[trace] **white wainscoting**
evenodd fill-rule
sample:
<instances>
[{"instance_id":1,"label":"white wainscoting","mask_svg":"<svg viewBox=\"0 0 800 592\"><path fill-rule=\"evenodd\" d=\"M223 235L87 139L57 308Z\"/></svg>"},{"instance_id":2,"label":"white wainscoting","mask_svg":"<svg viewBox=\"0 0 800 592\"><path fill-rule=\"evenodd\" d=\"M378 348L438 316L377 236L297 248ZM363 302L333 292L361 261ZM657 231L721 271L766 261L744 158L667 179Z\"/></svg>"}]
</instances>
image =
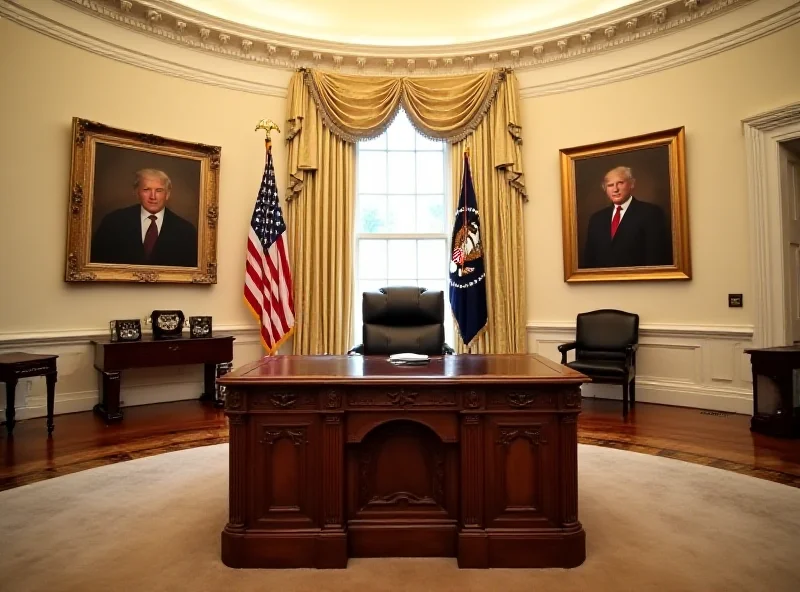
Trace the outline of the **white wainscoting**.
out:
<instances>
[{"instance_id":1,"label":"white wainscoting","mask_svg":"<svg viewBox=\"0 0 800 592\"><path fill-rule=\"evenodd\" d=\"M0 334L0 353L15 351L58 355L57 365L58 375L55 400L55 415L90 410L100 399L98 372L93 368L94 352L90 340L103 332L96 330L74 330L44 333ZM198 398L203 391L203 365L171 366L123 371L121 378L121 407ZM43 376L19 381L16 390L16 420L46 416L46 385ZM214 326L214 334L234 336L234 368L264 355L256 326Z\"/></svg>"},{"instance_id":2,"label":"white wainscoting","mask_svg":"<svg viewBox=\"0 0 800 592\"><path fill-rule=\"evenodd\" d=\"M671 325L641 325L637 363L636 396L637 401L746 414L752 415L752 378L749 355L743 351L752 346L753 326L703 326L675 324ZM527 323L528 351L539 354L558 362L562 361L557 345L574 340L575 322L534 322ZM602 384L589 384L582 386L583 396L614 399L622 399L621 387ZM575 359L572 351L568 360Z\"/></svg>"}]
</instances>

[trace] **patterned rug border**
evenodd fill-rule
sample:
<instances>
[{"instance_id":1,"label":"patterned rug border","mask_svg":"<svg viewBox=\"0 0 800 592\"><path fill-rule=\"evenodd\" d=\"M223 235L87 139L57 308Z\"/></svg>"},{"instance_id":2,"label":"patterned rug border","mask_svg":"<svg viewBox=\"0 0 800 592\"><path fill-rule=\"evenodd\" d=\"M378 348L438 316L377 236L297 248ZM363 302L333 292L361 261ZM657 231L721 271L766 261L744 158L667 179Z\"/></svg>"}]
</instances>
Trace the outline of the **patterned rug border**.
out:
<instances>
[{"instance_id":1,"label":"patterned rug border","mask_svg":"<svg viewBox=\"0 0 800 592\"><path fill-rule=\"evenodd\" d=\"M699 454L668 449L605 438L597 438L589 436L579 435L578 439L579 443L622 450L675 459L691 463L725 470L794 487L800 489L800 477L787 473L775 470L752 467L744 464Z\"/></svg>"}]
</instances>

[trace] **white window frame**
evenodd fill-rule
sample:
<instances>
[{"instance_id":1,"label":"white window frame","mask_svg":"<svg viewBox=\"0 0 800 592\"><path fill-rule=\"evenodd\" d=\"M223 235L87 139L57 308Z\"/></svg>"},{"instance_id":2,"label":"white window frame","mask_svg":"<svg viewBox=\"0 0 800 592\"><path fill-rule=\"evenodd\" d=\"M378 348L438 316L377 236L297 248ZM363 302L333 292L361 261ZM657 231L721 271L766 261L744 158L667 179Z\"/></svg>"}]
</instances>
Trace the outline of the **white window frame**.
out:
<instances>
[{"instance_id":1,"label":"white window frame","mask_svg":"<svg viewBox=\"0 0 800 592\"><path fill-rule=\"evenodd\" d=\"M452 217L451 190L451 146L446 142L442 142L444 215L441 232L407 232L401 233L387 232L371 233L359 231L361 190L358 186L358 172L360 148L356 148L356 194L354 232L353 260L354 320L353 332L354 344L361 343L362 337L362 318L361 314L362 300L360 260L360 243L365 240L445 240L445 259L442 263L443 274L442 278L445 304L445 338L447 343L451 343L453 338L453 324L449 301L448 281L449 277L448 266ZM388 146L384 149L372 150L368 152L382 152L388 156L390 152L413 152L406 149L391 150ZM419 280L419 259L415 264L416 268L415 279L418 285L426 280ZM428 152L424 150L417 150L415 145L413 153ZM414 198L426 194L414 192ZM391 199L391 193L387 190L387 199ZM392 280L387 280L386 286ZM364 281L371 281L367 277Z\"/></svg>"}]
</instances>

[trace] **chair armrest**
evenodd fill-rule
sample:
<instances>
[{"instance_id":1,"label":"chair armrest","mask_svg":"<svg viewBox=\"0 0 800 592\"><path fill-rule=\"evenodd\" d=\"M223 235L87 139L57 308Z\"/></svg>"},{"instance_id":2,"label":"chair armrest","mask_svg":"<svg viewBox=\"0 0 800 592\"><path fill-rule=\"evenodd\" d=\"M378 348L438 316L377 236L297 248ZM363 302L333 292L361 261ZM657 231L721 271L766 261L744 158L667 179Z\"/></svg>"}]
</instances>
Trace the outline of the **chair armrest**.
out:
<instances>
[{"instance_id":1,"label":"chair armrest","mask_svg":"<svg viewBox=\"0 0 800 592\"><path fill-rule=\"evenodd\" d=\"M348 351L347 355L363 355L364 349L364 348L363 344L359 344Z\"/></svg>"},{"instance_id":2,"label":"chair armrest","mask_svg":"<svg viewBox=\"0 0 800 592\"><path fill-rule=\"evenodd\" d=\"M444 355L451 355L455 354L455 350L451 347L448 344L444 343L442 349L443 356Z\"/></svg>"},{"instance_id":3,"label":"chair armrest","mask_svg":"<svg viewBox=\"0 0 800 592\"><path fill-rule=\"evenodd\" d=\"M567 352L577 347L577 341L567 343L563 344L557 346L558 350L562 355L561 364L567 364Z\"/></svg>"}]
</instances>

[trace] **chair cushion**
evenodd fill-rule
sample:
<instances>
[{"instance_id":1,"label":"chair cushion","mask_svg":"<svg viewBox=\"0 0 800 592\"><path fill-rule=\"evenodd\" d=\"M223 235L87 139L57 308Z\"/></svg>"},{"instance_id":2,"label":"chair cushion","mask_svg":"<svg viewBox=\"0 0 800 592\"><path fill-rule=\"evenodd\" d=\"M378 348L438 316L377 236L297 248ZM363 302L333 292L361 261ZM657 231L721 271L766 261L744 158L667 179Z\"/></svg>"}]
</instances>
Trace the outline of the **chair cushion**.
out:
<instances>
[{"instance_id":1,"label":"chair cushion","mask_svg":"<svg viewBox=\"0 0 800 592\"><path fill-rule=\"evenodd\" d=\"M569 367L577 371L590 376L617 377L621 379L625 378L626 372L624 361L608 360L577 360L565 364Z\"/></svg>"}]
</instances>

